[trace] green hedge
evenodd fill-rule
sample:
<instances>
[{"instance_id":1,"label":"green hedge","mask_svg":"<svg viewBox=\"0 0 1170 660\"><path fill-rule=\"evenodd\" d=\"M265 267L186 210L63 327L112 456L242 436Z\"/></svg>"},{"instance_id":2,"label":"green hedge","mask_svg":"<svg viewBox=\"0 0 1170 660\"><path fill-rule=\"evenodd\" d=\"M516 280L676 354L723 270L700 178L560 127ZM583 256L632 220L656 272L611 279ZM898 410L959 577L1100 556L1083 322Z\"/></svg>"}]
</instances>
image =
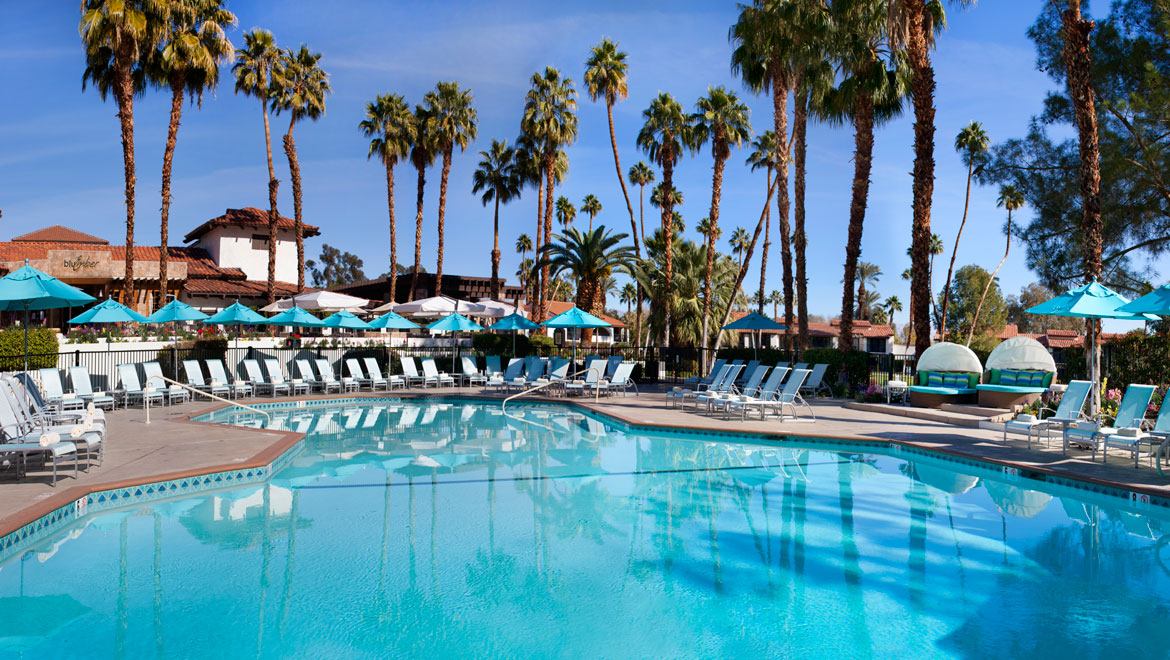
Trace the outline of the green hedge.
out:
<instances>
[{"instance_id":1,"label":"green hedge","mask_svg":"<svg viewBox=\"0 0 1170 660\"><path fill-rule=\"evenodd\" d=\"M30 327L28 335L29 368L48 368L57 366L57 353L59 349L56 330L43 327ZM15 326L0 330L0 370L7 371L23 370L24 366L24 346L25 336L23 328Z\"/></svg>"}]
</instances>

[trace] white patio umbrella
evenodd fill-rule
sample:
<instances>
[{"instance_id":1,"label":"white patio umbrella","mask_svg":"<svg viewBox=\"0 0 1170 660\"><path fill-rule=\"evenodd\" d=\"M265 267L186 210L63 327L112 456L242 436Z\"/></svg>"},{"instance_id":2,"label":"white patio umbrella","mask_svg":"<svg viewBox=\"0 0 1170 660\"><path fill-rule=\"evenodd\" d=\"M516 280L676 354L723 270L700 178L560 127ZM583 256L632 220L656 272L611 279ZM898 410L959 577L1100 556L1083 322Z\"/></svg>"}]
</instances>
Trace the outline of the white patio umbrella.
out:
<instances>
[{"instance_id":1,"label":"white patio umbrella","mask_svg":"<svg viewBox=\"0 0 1170 660\"><path fill-rule=\"evenodd\" d=\"M327 290L305 291L287 299L279 300L263 308L259 311L271 313L279 312L296 307L304 309L334 312L345 310L352 312L356 309L362 308L369 303L368 299L361 298Z\"/></svg>"},{"instance_id":2,"label":"white patio umbrella","mask_svg":"<svg viewBox=\"0 0 1170 660\"><path fill-rule=\"evenodd\" d=\"M503 318L520 312L515 306L499 301L488 298L481 298L474 303L483 309L475 315L484 317L497 318Z\"/></svg>"},{"instance_id":3,"label":"white patio umbrella","mask_svg":"<svg viewBox=\"0 0 1170 660\"><path fill-rule=\"evenodd\" d=\"M479 315L483 307L476 303L452 298L445 296L437 296L399 304L393 306L392 311L404 317L440 317L452 314ZM377 308L373 311L377 311L382 308Z\"/></svg>"}]
</instances>

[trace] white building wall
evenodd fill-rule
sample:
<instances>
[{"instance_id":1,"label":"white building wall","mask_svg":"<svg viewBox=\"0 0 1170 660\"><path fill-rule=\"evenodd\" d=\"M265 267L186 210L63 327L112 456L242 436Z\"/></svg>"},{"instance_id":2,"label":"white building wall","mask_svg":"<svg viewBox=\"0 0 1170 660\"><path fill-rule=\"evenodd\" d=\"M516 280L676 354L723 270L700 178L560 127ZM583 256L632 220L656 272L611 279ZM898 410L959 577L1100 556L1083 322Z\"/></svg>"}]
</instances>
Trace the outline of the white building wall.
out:
<instances>
[{"instance_id":1,"label":"white building wall","mask_svg":"<svg viewBox=\"0 0 1170 660\"><path fill-rule=\"evenodd\" d=\"M249 280L268 280L268 247L266 241L268 232L266 228L257 229L234 226L214 228L199 239L194 245L206 249L217 264L224 268L239 268L244 272ZM291 231L283 230L277 232L276 279L280 281L294 283L298 281L295 235ZM262 236L265 240L253 244L253 235Z\"/></svg>"}]
</instances>

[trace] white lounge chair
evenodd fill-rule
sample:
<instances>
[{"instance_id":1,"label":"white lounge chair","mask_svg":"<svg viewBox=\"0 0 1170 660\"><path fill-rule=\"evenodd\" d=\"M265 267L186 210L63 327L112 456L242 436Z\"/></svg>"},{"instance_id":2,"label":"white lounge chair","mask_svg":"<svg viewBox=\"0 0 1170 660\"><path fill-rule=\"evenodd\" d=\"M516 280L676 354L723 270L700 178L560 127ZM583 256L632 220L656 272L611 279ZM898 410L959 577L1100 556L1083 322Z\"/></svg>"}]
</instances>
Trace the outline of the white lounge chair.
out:
<instances>
[{"instance_id":1,"label":"white lounge chair","mask_svg":"<svg viewBox=\"0 0 1170 660\"><path fill-rule=\"evenodd\" d=\"M291 390L290 386L286 383L279 385L271 381L266 379L257 360L253 359L246 359L242 362L251 383L256 389L257 394L262 396L266 389L273 398L278 394L288 394Z\"/></svg>"},{"instance_id":2,"label":"white lounge chair","mask_svg":"<svg viewBox=\"0 0 1170 660\"><path fill-rule=\"evenodd\" d=\"M433 378L439 387L447 386L450 387L455 387L455 381L453 377L448 374L439 371L433 358L426 357L421 359L424 376L429 379Z\"/></svg>"},{"instance_id":3,"label":"white lounge chair","mask_svg":"<svg viewBox=\"0 0 1170 660\"><path fill-rule=\"evenodd\" d=\"M112 411L115 406L115 400L113 396L107 394L103 391L93 391L92 382L87 367L81 366L76 366L69 369L70 381L74 391L85 403L92 403L99 410L107 407Z\"/></svg>"},{"instance_id":4,"label":"white lounge chair","mask_svg":"<svg viewBox=\"0 0 1170 660\"><path fill-rule=\"evenodd\" d=\"M151 386L146 389L142 387L138 378L137 366L133 364L118 364L116 368L119 380L120 389L124 402L128 405L140 400L146 406L156 402L162 404L165 399L165 395Z\"/></svg>"},{"instance_id":5,"label":"white lounge chair","mask_svg":"<svg viewBox=\"0 0 1170 660\"><path fill-rule=\"evenodd\" d=\"M291 394L295 395L308 394L310 389L308 384L298 379L290 381L286 380L283 368L279 361L274 358L266 358L264 362L264 366L267 372L270 382L277 387L286 385L291 389Z\"/></svg>"},{"instance_id":6,"label":"white lounge chair","mask_svg":"<svg viewBox=\"0 0 1170 660\"><path fill-rule=\"evenodd\" d=\"M190 392L179 385L168 385L164 379L160 364L157 362L148 362L142 364L147 381L147 387L153 387L159 391L164 393L167 403L171 404L188 402L191 398Z\"/></svg>"},{"instance_id":7,"label":"white lounge chair","mask_svg":"<svg viewBox=\"0 0 1170 660\"><path fill-rule=\"evenodd\" d=\"M406 382L402 376L388 374L384 378L376 358L366 356L363 360L367 375L373 379L375 383L382 381L386 383L388 391L396 387L401 388L405 388Z\"/></svg>"},{"instance_id":8,"label":"white lounge chair","mask_svg":"<svg viewBox=\"0 0 1170 660\"><path fill-rule=\"evenodd\" d=\"M222 360L218 359L206 359L205 363L207 366L211 385L220 384L224 384L229 386L233 398L246 397L251 397L256 389L247 381L239 379L233 380L229 379Z\"/></svg>"},{"instance_id":9,"label":"white lounge chair","mask_svg":"<svg viewBox=\"0 0 1170 660\"><path fill-rule=\"evenodd\" d=\"M325 383L340 382L342 389L346 392L358 391L359 387L357 382L349 378L343 378L339 380L335 377L331 363L326 358L316 358L314 361L321 378Z\"/></svg>"}]
</instances>

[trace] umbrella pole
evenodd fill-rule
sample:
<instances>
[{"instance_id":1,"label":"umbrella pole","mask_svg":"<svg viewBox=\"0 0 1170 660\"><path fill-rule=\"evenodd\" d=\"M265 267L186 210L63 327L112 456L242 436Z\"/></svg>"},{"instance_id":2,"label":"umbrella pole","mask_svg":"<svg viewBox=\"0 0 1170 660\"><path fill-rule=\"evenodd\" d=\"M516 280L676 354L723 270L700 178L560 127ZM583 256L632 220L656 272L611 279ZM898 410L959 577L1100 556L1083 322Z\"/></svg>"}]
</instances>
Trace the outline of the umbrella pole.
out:
<instances>
[{"instance_id":1,"label":"umbrella pole","mask_svg":"<svg viewBox=\"0 0 1170 660\"><path fill-rule=\"evenodd\" d=\"M1093 386L1090 403L1090 414L1095 417L1100 411L1100 377L1097 351L1096 330L1096 318L1089 318L1089 325L1090 327L1088 336L1091 343L1090 350L1090 375Z\"/></svg>"}]
</instances>

